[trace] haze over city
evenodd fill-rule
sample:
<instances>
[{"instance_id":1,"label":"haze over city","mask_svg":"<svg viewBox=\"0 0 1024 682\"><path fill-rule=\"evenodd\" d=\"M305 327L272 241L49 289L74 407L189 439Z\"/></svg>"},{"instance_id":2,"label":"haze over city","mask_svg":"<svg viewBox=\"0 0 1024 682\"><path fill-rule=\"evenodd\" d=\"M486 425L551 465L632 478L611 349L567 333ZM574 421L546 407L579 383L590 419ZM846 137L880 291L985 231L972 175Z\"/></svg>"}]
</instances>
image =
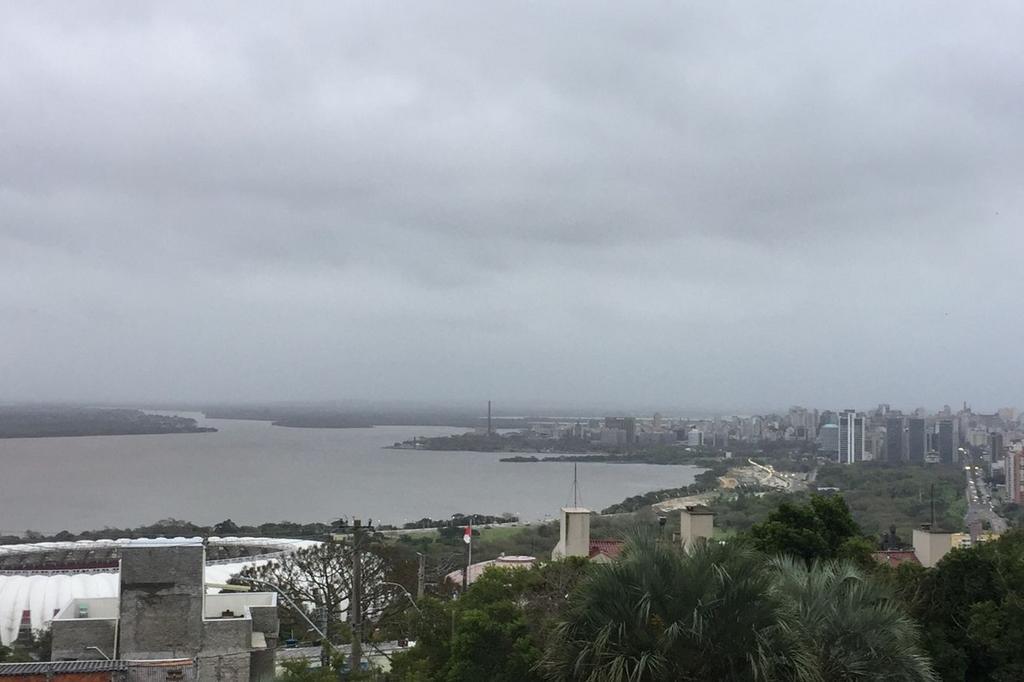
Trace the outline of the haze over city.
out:
<instances>
[{"instance_id":1,"label":"haze over city","mask_svg":"<svg viewBox=\"0 0 1024 682\"><path fill-rule=\"evenodd\" d=\"M410 400L436 404L579 405L754 410L797 404L864 408L883 401L909 409L968 401L982 410L1020 403L1020 268L1024 102L1020 5L942 6L924 2L834 7L804 3L641 7L617 3L499 6L348 3L317 7L265 4L7 3L0 12L0 401L227 401Z\"/></svg>"}]
</instances>

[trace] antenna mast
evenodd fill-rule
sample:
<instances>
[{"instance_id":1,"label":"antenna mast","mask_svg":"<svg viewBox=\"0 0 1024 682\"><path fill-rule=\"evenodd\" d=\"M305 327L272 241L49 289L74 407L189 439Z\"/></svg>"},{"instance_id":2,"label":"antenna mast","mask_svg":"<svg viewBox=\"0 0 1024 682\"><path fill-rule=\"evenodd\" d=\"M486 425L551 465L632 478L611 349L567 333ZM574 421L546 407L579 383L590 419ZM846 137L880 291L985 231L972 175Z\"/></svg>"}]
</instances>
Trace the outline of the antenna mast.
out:
<instances>
[{"instance_id":1,"label":"antenna mast","mask_svg":"<svg viewBox=\"0 0 1024 682\"><path fill-rule=\"evenodd\" d=\"M573 494L573 506L578 508L578 474L577 476L578 463L574 462Z\"/></svg>"},{"instance_id":2,"label":"antenna mast","mask_svg":"<svg viewBox=\"0 0 1024 682\"><path fill-rule=\"evenodd\" d=\"M931 501L930 499L931 515L931 528L934 532L935 528L935 514L934 483L932 483L930 487L930 493Z\"/></svg>"}]
</instances>

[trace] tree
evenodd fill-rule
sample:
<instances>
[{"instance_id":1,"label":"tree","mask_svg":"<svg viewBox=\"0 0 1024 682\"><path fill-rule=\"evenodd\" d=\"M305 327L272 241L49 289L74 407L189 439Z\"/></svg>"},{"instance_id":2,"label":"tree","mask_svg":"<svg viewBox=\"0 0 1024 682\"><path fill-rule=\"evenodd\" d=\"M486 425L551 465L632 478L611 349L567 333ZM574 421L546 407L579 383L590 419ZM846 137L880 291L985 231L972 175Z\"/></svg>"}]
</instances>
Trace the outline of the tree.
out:
<instances>
[{"instance_id":1,"label":"tree","mask_svg":"<svg viewBox=\"0 0 1024 682\"><path fill-rule=\"evenodd\" d=\"M783 554L799 557L809 564L817 559L850 558L865 564L870 558L871 542L865 541L842 496L824 496L814 495L807 504L799 505L784 501L771 513L766 521L752 527L750 532L756 547L767 554Z\"/></svg>"},{"instance_id":2,"label":"tree","mask_svg":"<svg viewBox=\"0 0 1024 682\"><path fill-rule=\"evenodd\" d=\"M965 549L953 549L932 569L905 572L897 576L900 593L912 612L924 626L926 646L932 654L936 669L944 679L978 679L1004 681L1024 679L1024 575L1024 530L1013 530L996 540Z\"/></svg>"},{"instance_id":3,"label":"tree","mask_svg":"<svg viewBox=\"0 0 1024 682\"><path fill-rule=\"evenodd\" d=\"M803 561L789 557L778 557L771 562L776 574L775 588L779 602L784 605L781 622L797 652L794 658L801 664L782 677L811 680L872 680L929 681L935 679L930 660L924 651L916 624L893 594L880 583L848 561L815 562L809 568Z\"/></svg>"},{"instance_id":4,"label":"tree","mask_svg":"<svg viewBox=\"0 0 1024 682\"><path fill-rule=\"evenodd\" d=\"M528 569L489 567L457 601L442 602L429 598L420 601L420 617L415 625L417 644L413 650L396 656L392 662L392 675L403 682L418 682L422 680L444 680L448 682L475 682L479 680L506 682L539 680L539 674L534 670L556 616L565 604L566 596L589 568L589 562L573 558Z\"/></svg>"},{"instance_id":5,"label":"tree","mask_svg":"<svg viewBox=\"0 0 1024 682\"><path fill-rule=\"evenodd\" d=\"M319 627L324 630L331 642L337 641L339 634L346 633L350 627L344 624L353 595L353 583L354 549L353 542L327 542L300 549L273 562L243 570L240 577L266 581L275 585ZM369 631L387 617L403 611L409 604L402 588L390 583L392 565L381 556L379 538L372 538L364 535L360 541L360 560L362 583L360 603L365 633ZM262 590L267 588L256 582L254 589ZM288 609L290 605L282 603L282 609ZM309 629L303 622L302 630Z\"/></svg>"},{"instance_id":6,"label":"tree","mask_svg":"<svg viewBox=\"0 0 1024 682\"><path fill-rule=\"evenodd\" d=\"M216 524L213 528L214 535L222 536L229 536L238 534L240 532L240 528L231 519L227 519Z\"/></svg>"},{"instance_id":7,"label":"tree","mask_svg":"<svg viewBox=\"0 0 1024 682\"><path fill-rule=\"evenodd\" d=\"M788 641L777 622L781 606L772 587L772 577L761 554L741 544L697 543L690 552L658 542L651 531L638 530L628 540L621 559L610 564L594 566L571 596L567 612L554 629L539 668L548 680L599 680L607 682L709 680L749 680L765 678L783 660L788 660Z\"/></svg>"}]
</instances>

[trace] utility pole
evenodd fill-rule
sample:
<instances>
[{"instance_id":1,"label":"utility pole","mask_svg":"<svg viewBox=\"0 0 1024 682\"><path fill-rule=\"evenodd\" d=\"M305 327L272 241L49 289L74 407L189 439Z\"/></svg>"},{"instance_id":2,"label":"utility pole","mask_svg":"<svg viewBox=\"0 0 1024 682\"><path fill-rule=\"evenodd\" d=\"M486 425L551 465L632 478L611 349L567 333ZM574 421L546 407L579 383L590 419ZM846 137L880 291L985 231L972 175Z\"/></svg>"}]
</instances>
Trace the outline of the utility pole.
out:
<instances>
[{"instance_id":1,"label":"utility pole","mask_svg":"<svg viewBox=\"0 0 1024 682\"><path fill-rule=\"evenodd\" d=\"M466 550L465 567L463 571L463 594L465 594L468 588L468 581L470 566L472 562L472 524L470 521L466 528L464 539L466 546Z\"/></svg>"},{"instance_id":2,"label":"utility pole","mask_svg":"<svg viewBox=\"0 0 1024 682\"><path fill-rule=\"evenodd\" d=\"M935 531L935 511L934 488L934 483L930 485L930 490L931 526L931 530Z\"/></svg>"},{"instance_id":3,"label":"utility pole","mask_svg":"<svg viewBox=\"0 0 1024 682\"><path fill-rule=\"evenodd\" d=\"M353 569L352 574L352 596L350 606L352 629L352 635L350 668L354 673L360 670L362 654L361 649L361 638L362 616L361 609L362 587L362 572L361 559L363 546L363 530L360 519L354 519Z\"/></svg>"},{"instance_id":4,"label":"utility pole","mask_svg":"<svg viewBox=\"0 0 1024 682\"><path fill-rule=\"evenodd\" d=\"M322 636L321 639L321 669L325 671L329 669L330 663L330 645L328 637L329 619L329 611L326 594L318 589L315 594L318 603L320 614Z\"/></svg>"},{"instance_id":5,"label":"utility pole","mask_svg":"<svg viewBox=\"0 0 1024 682\"><path fill-rule=\"evenodd\" d=\"M426 555L423 553L418 553L417 593L417 601L422 599L424 595L426 572Z\"/></svg>"}]
</instances>

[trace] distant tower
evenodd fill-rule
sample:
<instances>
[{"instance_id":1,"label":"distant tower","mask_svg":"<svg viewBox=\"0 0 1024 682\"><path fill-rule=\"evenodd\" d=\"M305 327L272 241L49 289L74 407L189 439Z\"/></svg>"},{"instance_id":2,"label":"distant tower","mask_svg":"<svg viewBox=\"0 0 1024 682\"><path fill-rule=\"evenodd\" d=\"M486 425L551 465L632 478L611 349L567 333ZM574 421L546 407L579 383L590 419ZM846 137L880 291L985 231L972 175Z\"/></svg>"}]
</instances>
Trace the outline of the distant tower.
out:
<instances>
[{"instance_id":1,"label":"distant tower","mask_svg":"<svg viewBox=\"0 0 1024 682\"><path fill-rule=\"evenodd\" d=\"M493 434L492 427L492 409L491 402L492 401L488 400L487 425L487 435L490 436Z\"/></svg>"},{"instance_id":2,"label":"distant tower","mask_svg":"<svg viewBox=\"0 0 1024 682\"><path fill-rule=\"evenodd\" d=\"M840 417L839 430L839 463L848 464L858 462L863 460L865 434L865 425L864 418L859 416L852 410L847 410Z\"/></svg>"}]
</instances>

